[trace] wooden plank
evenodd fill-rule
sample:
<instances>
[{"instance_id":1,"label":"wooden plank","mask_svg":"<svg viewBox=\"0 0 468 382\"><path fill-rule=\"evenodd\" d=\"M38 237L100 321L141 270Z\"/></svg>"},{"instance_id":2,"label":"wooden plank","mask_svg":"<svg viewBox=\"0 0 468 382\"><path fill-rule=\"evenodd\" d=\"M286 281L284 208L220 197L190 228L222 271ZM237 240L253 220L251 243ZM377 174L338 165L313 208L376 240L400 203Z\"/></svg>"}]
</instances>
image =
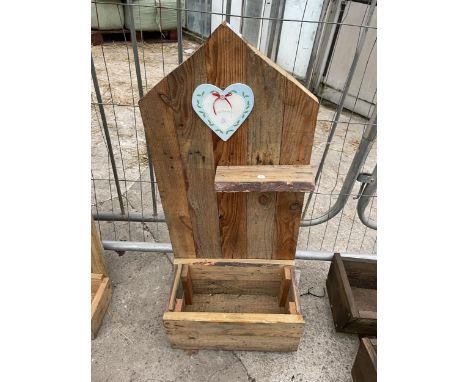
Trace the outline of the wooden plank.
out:
<instances>
[{"instance_id":1,"label":"wooden plank","mask_svg":"<svg viewBox=\"0 0 468 382\"><path fill-rule=\"evenodd\" d=\"M103 249L102 244L99 233L96 227L94 220L91 217L91 272L93 273L107 275L107 271L103 256Z\"/></svg>"},{"instance_id":2,"label":"wooden plank","mask_svg":"<svg viewBox=\"0 0 468 382\"><path fill-rule=\"evenodd\" d=\"M222 25L213 32L205 47L205 54L207 66L207 82L221 88L225 88L234 83L246 83L246 53L247 47L242 39L231 31L226 25ZM238 258L247 252L247 195L235 194L217 194L220 227L222 258ZM247 119L230 139L224 143L216 134L212 134L215 165L247 165L247 134L249 127L249 119Z\"/></svg>"},{"instance_id":3,"label":"wooden plank","mask_svg":"<svg viewBox=\"0 0 468 382\"><path fill-rule=\"evenodd\" d=\"M304 329L304 321L302 316L286 314L263 314L229 313L173 312L166 312L163 317L164 325L167 334L174 347L189 348L231 349L277 351L287 351L296 349Z\"/></svg>"},{"instance_id":4,"label":"wooden plank","mask_svg":"<svg viewBox=\"0 0 468 382\"><path fill-rule=\"evenodd\" d=\"M282 131L280 165L309 165L311 156L319 105L315 97L309 92L304 92L303 86L298 86L296 82L287 81L284 98L285 105ZM295 255L304 196L303 193L281 193L277 195L275 222L276 233L273 254L273 258L282 259L293 259Z\"/></svg>"},{"instance_id":5,"label":"wooden plank","mask_svg":"<svg viewBox=\"0 0 468 382\"><path fill-rule=\"evenodd\" d=\"M188 258L178 258L173 260L175 265L184 264L214 265L219 263L240 264L270 264L287 265L291 266L295 265L295 260L291 260L259 259L248 259L244 258L240 259L224 259L198 258L194 259Z\"/></svg>"},{"instance_id":6,"label":"wooden plank","mask_svg":"<svg viewBox=\"0 0 468 382\"><path fill-rule=\"evenodd\" d=\"M327 292L334 321L336 330L343 331L349 322L359 318L359 313L354 303L351 288L347 279L345 270L339 254L335 254L332 260L326 282Z\"/></svg>"},{"instance_id":7,"label":"wooden plank","mask_svg":"<svg viewBox=\"0 0 468 382\"><path fill-rule=\"evenodd\" d=\"M96 294L101 284L104 277L105 277L103 274L91 273L91 292L93 296Z\"/></svg>"},{"instance_id":8,"label":"wooden plank","mask_svg":"<svg viewBox=\"0 0 468 382\"><path fill-rule=\"evenodd\" d=\"M298 312L296 307L296 303L291 301L289 301L288 304L288 313L291 314L296 314L297 316Z\"/></svg>"},{"instance_id":9,"label":"wooden plank","mask_svg":"<svg viewBox=\"0 0 468 382\"><path fill-rule=\"evenodd\" d=\"M300 295L299 291L298 290L296 277L295 268L291 266L291 270L292 276L291 274L292 279L292 283L291 288L292 299L295 303L297 312L297 314L301 314Z\"/></svg>"},{"instance_id":10,"label":"wooden plank","mask_svg":"<svg viewBox=\"0 0 468 382\"><path fill-rule=\"evenodd\" d=\"M291 273L291 269L288 267L284 267L278 296L278 303L280 307L284 307L286 304L290 290L292 279Z\"/></svg>"},{"instance_id":11,"label":"wooden plank","mask_svg":"<svg viewBox=\"0 0 468 382\"><path fill-rule=\"evenodd\" d=\"M345 306L350 313L352 319L358 317L358 310L355 303L354 298L344 266L341 256L339 254L335 254L332 262L335 266L336 273L338 277L339 289L344 294L345 300Z\"/></svg>"},{"instance_id":12,"label":"wooden plank","mask_svg":"<svg viewBox=\"0 0 468 382\"><path fill-rule=\"evenodd\" d=\"M181 279L183 287L185 299L185 304L190 305L192 304L193 295L193 291L191 273L189 267L189 265L185 264L186 265L182 265L181 275Z\"/></svg>"},{"instance_id":13,"label":"wooden plank","mask_svg":"<svg viewBox=\"0 0 468 382\"><path fill-rule=\"evenodd\" d=\"M190 268L193 278L199 280L203 279L208 280L221 280L244 281L252 280L265 281L281 281L282 275L282 266L273 264L259 264L227 263L216 263L216 265L196 264L191 264Z\"/></svg>"},{"instance_id":14,"label":"wooden plank","mask_svg":"<svg viewBox=\"0 0 468 382\"><path fill-rule=\"evenodd\" d=\"M377 320L377 312L375 311L373 311L359 310L359 313L360 319L371 320Z\"/></svg>"},{"instance_id":15,"label":"wooden plank","mask_svg":"<svg viewBox=\"0 0 468 382\"><path fill-rule=\"evenodd\" d=\"M185 312L181 313L173 312L165 312L163 317L164 321L172 320L175 321L185 322L189 325L193 325L193 322L213 323L238 324L243 324L247 326L249 324L304 324L303 316L297 315L299 316L284 314L257 314L235 313L213 313L191 312ZM287 333L283 333L284 336L290 335Z\"/></svg>"},{"instance_id":16,"label":"wooden plank","mask_svg":"<svg viewBox=\"0 0 468 382\"><path fill-rule=\"evenodd\" d=\"M361 338L360 343L356 357L351 372L354 382L377 382L377 355L376 350L372 344L370 338Z\"/></svg>"},{"instance_id":17,"label":"wooden plank","mask_svg":"<svg viewBox=\"0 0 468 382\"><path fill-rule=\"evenodd\" d=\"M180 150L180 154L184 168L184 176L187 183L187 194L197 257L221 257L221 252L217 197L213 187L208 186L214 184L215 168L213 155L212 132L196 114L192 107L192 94L197 85L207 82L205 63L205 55L203 50L199 49L179 67L167 76L170 97L170 105L173 113ZM178 192L174 188L171 192Z\"/></svg>"},{"instance_id":18,"label":"wooden plank","mask_svg":"<svg viewBox=\"0 0 468 382\"><path fill-rule=\"evenodd\" d=\"M372 314L371 318L359 318L349 322L342 328L341 327L339 331L347 333L351 333L356 334L367 336L377 336L377 321Z\"/></svg>"},{"instance_id":19,"label":"wooden plank","mask_svg":"<svg viewBox=\"0 0 468 382\"><path fill-rule=\"evenodd\" d=\"M285 314L286 310L278 306L277 296L255 295L214 294L195 294L192 301L193 301L192 305L186 305L185 311L194 312L215 312L238 313L264 313Z\"/></svg>"},{"instance_id":20,"label":"wooden plank","mask_svg":"<svg viewBox=\"0 0 468 382\"><path fill-rule=\"evenodd\" d=\"M350 286L351 288L355 304L359 312L360 311L370 311L377 312L377 289L358 288Z\"/></svg>"},{"instance_id":21,"label":"wooden plank","mask_svg":"<svg viewBox=\"0 0 468 382\"><path fill-rule=\"evenodd\" d=\"M175 124L167 79L163 79L160 83L145 95L139 102L140 109L146 133L147 143L151 153L159 190L175 258L196 258L195 244L192 229L192 223L188 205L187 186L185 180L184 171Z\"/></svg>"},{"instance_id":22,"label":"wooden plank","mask_svg":"<svg viewBox=\"0 0 468 382\"><path fill-rule=\"evenodd\" d=\"M215 190L219 192L306 192L313 191L314 187L314 177L311 165L280 165L265 165L257 166L253 165L251 166L218 166L216 171L215 180Z\"/></svg>"},{"instance_id":23,"label":"wooden plank","mask_svg":"<svg viewBox=\"0 0 468 382\"><path fill-rule=\"evenodd\" d=\"M377 261L373 260L361 259L357 259L345 258L343 260L343 264L346 271L349 282L352 287L364 288L369 289L377 289Z\"/></svg>"},{"instance_id":24,"label":"wooden plank","mask_svg":"<svg viewBox=\"0 0 468 382\"><path fill-rule=\"evenodd\" d=\"M176 300L174 310L176 312L180 312L184 311L185 305L185 299L183 298L176 298Z\"/></svg>"},{"instance_id":25,"label":"wooden plank","mask_svg":"<svg viewBox=\"0 0 468 382\"><path fill-rule=\"evenodd\" d=\"M246 79L255 96L255 105L249 117L248 144L248 165L280 165L281 136L284 106L282 97L284 90L286 79L266 62L259 58L258 53L250 49L247 52L247 61L248 69ZM271 192L267 193L247 193L247 258L264 258L268 259L273 257L273 247L276 235L275 224L276 193Z\"/></svg>"},{"instance_id":26,"label":"wooden plank","mask_svg":"<svg viewBox=\"0 0 468 382\"><path fill-rule=\"evenodd\" d=\"M178 335L170 335L170 340L173 347L181 349L192 350L201 348L211 350L233 350L276 352L290 352L297 351L300 342L300 338L294 338L259 336L226 336L222 335L218 336Z\"/></svg>"},{"instance_id":27,"label":"wooden plank","mask_svg":"<svg viewBox=\"0 0 468 382\"><path fill-rule=\"evenodd\" d=\"M176 264L174 279L172 285L168 306L168 311L174 310L176 297L179 287L182 268L182 266L177 266Z\"/></svg>"},{"instance_id":28,"label":"wooden plank","mask_svg":"<svg viewBox=\"0 0 468 382\"><path fill-rule=\"evenodd\" d=\"M276 281L250 280L245 280L241 282L234 280L201 280L193 279L193 289L194 293L209 293L213 294L217 293L236 294L249 294L262 295L277 296L280 282Z\"/></svg>"},{"instance_id":29,"label":"wooden plank","mask_svg":"<svg viewBox=\"0 0 468 382\"><path fill-rule=\"evenodd\" d=\"M298 349L300 338L296 338L259 336L213 336L195 335L169 335L173 347L188 350L193 349L226 350L261 351L268 352L292 352Z\"/></svg>"},{"instance_id":30,"label":"wooden plank","mask_svg":"<svg viewBox=\"0 0 468 382\"><path fill-rule=\"evenodd\" d=\"M98 332L103 320L105 314L109 305L112 293L110 281L108 277L104 277L92 301L91 308L91 335L94 340Z\"/></svg>"}]
</instances>

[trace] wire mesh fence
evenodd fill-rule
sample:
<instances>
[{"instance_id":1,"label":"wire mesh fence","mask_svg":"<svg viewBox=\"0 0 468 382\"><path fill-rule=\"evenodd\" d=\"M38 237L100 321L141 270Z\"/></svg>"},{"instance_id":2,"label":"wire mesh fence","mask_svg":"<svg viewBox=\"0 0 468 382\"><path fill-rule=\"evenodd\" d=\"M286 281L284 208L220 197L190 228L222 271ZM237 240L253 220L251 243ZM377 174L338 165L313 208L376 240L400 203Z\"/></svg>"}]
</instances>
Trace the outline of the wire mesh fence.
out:
<instances>
[{"instance_id":1,"label":"wire mesh fence","mask_svg":"<svg viewBox=\"0 0 468 382\"><path fill-rule=\"evenodd\" d=\"M294 75L318 97L320 106L311 162L317 175L314 194L306 194L298 245L300 250L375 254L377 238L375 227L377 210L376 179L376 58L376 1L297 0L292 2L281 0L206 1L201 0L167 1L126 1L128 2L94 1L98 29L103 18L101 5L114 6L121 21L121 29L100 32L105 40L92 47L91 137L92 141L92 206L103 240L157 243L170 243L161 202L146 145L145 135L137 100L184 60L191 55L220 22L227 21L253 45ZM151 10L157 30L146 31L142 21L142 10ZM169 27L178 31L176 42L170 40ZM177 21L169 26L164 22L172 17Z\"/></svg>"}]
</instances>

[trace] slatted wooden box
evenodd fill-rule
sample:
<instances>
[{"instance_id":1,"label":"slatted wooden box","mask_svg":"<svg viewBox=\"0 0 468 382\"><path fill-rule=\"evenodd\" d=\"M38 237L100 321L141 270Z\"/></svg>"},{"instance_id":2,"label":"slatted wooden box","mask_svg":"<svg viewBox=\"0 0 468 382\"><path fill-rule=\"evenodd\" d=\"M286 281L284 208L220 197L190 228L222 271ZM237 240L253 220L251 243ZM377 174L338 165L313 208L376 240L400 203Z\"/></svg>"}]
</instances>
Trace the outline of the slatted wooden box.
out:
<instances>
[{"instance_id":1,"label":"slatted wooden box","mask_svg":"<svg viewBox=\"0 0 468 382\"><path fill-rule=\"evenodd\" d=\"M185 348L290 351L297 349L304 327L304 319L300 312L300 303L294 279L294 261L304 193L313 190L314 182L310 161L318 108L318 100L295 79L250 45L225 23L217 28L203 46L140 99L140 108L175 257L175 279L163 319L169 340L174 347ZM234 83L243 83L251 87L255 98L255 104L251 113L229 140L223 141L206 126L192 109L192 94L199 84L211 84L223 89Z\"/></svg>"},{"instance_id":2,"label":"slatted wooden box","mask_svg":"<svg viewBox=\"0 0 468 382\"><path fill-rule=\"evenodd\" d=\"M335 254L332 261L326 283L328 295L336 330L338 331L363 335L373 336L377 336L377 262L371 260L343 258L339 254Z\"/></svg>"},{"instance_id":3,"label":"slatted wooden box","mask_svg":"<svg viewBox=\"0 0 468 382\"><path fill-rule=\"evenodd\" d=\"M163 318L166 331L174 347L189 349L225 349L275 351L291 351L296 350L304 330L304 321L299 309L299 296L295 282L292 267L280 263L255 261L251 262L217 260L198 261L177 265L173 287L167 311Z\"/></svg>"},{"instance_id":4,"label":"slatted wooden box","mask_svg":"<svg viewBox=\"0 0 468 382\"><path fill-rule=\"evenodd\" d=\"M352 376L354 382L377 382L377 339L364 337L360 339L360 344L352 369Z\"/></svg>"}]
</instances>

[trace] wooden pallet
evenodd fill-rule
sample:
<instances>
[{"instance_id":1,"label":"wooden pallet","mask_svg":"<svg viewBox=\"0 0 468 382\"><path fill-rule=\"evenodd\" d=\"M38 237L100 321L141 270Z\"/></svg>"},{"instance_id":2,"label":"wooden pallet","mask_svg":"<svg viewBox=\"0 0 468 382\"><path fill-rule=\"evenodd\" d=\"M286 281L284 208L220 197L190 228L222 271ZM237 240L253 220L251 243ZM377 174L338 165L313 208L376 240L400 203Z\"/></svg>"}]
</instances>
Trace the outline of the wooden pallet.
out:
<instances>
[{"instance_id":1,"label":"wooden pallet","mask_svg":"<svg viewBox=\"0 0 468 382\"><path fill-rule=\"evenodd\" d=\"M294 261L304 193L313 189L313 176L310 166L311 153L318 109L318 100L296 80L244 40L225 23L218 27L201 47L181 65L170 73L140 100L140 109L151 153L175 257L175 277L163 321L169 340L174 347L189 349L208 349L282 351L295 351L305 328L294 276ZM248 84L255 96L255 105L250 114L229 140L224 141L209 129L192 109L192 94L197 86L206 83L224 89L234 83Z\"/></svg>"},{"instance_id":2,"label":"wooden pallet","mask_svg":"<svg viewBox=\"0 0 468 382\"><path fill-rule=\"evenodd\" d=\"M131 41L130 30L124 29L119 30L108 30L104 31L98 30L91 30L91 42L93 46L97 45L101 45L105 41L125 41L123 40ZM158 31L151 32L147 31L136 31L136 37L137 41L154 41L177 42L177 29L160 32Z\"/></svg>"}]
</instances>

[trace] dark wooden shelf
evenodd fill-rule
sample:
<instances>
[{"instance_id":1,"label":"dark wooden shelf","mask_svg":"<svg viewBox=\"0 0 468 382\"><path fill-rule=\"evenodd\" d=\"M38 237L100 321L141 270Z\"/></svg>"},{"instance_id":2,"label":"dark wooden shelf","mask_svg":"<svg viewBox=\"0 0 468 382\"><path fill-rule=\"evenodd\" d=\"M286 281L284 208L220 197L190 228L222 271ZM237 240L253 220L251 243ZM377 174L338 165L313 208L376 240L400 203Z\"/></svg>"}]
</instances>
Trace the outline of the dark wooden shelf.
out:
<instances>
[{"instance_id":1,"label":"dark wooden shelf","mask_svg":"<svg viewBox=\"0 0 468 382\"><path fill-rule=\"evenodd\" d=\"M215 190L218 192L310 192L314 190L315 182L311 165L258 165L256 166L218 166L216 170L215 181Z\"/></svg>"}]
</instances>

